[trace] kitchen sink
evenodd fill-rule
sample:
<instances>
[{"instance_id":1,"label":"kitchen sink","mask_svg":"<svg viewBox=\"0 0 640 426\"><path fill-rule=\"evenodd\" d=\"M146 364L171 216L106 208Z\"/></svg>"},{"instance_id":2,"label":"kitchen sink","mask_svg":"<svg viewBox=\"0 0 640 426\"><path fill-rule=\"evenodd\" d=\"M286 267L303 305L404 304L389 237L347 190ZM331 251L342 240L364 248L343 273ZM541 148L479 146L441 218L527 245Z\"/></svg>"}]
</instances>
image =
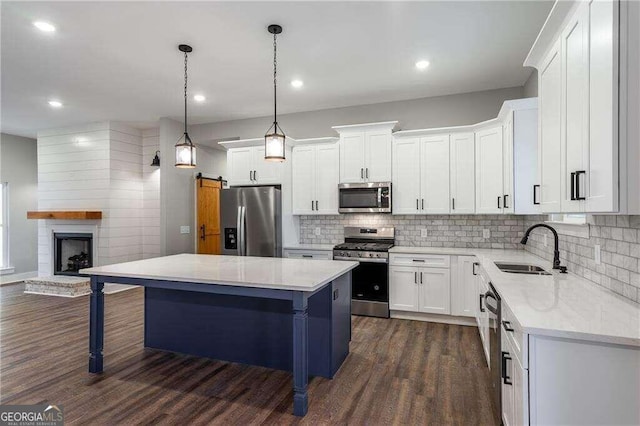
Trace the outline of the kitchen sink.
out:
<instances>
[{"instance_id":1,"label":"kitchen sink","mask_svg":"<svg viewBox=\"0 0 640 426\"><path fill-rule=\"evenodd\" d=\"M504 272L517 274L540 275L552 275L542 268L535 265L525 264L503 263L495 262L495 264L500 270Z\"/></svg>"}]
</instances>

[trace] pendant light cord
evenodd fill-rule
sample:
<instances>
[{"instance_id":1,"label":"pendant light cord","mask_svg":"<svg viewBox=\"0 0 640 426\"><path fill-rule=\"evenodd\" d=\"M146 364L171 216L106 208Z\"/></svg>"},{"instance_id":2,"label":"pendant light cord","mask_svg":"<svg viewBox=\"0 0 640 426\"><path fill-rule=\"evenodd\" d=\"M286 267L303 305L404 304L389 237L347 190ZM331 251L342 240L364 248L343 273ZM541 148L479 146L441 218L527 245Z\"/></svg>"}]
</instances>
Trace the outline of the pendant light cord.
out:
<instances>
[{"instance_id":1,"label":"pendant light cord","mask_svg":"<svg viewBox=\"0 0 640 426\"><path fill-rule=\"evenodd\" d=\"M184 123L185 129L184 133L187 134L187 81L188 77L187 70L187 56L189 55L185 51L184 66L184 119Z\"/></svg>"},{"instance_id":2,"label":"pendant light cord","mask_svg":"<svg viewBox=\"0 0 640 426\"><path fill-rule=\"evenodd\" d=\"M273 39L274 58L273 62L274 70L273 74L274 96L274 124L276 124L276 131L277 129L277 102L276 98L277 94L277 48L276 35L274 32Z\"/></svg>"}]
</instances>

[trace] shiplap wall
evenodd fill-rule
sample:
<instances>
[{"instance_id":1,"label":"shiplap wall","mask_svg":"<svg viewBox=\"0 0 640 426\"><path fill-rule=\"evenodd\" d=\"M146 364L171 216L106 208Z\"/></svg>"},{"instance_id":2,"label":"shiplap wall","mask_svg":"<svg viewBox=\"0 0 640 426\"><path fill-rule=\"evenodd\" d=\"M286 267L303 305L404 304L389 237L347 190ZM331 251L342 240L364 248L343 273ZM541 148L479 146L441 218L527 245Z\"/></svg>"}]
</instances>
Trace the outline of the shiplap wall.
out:
<instances>
[{"instance_id":1,"label":"shiplap wall","mask_svg":"<svg viewBox=\"0 0 640 426\"><path fill-rule=\"evenodd\" d=\"M159 128L144 130L142 135L143 149L143 157L142 161L143 169L143 200L142 223L142 240L143 258L148 258L160 256L160 167L152 167L151 164L156 151L160 149L159 134ZM165 159L161 159L161 161L170 161Z\"/></svg>"},{"instance_id":2,"label":"shiplap wall","mask_svg":"<svg viewBox=\"0 0 640 426\"><path fill-rule=\"evenodd\" d=\"M141 131L113 122L101 122L68 128L43 131L38 133L38 210L99 210L103 212L103 219L98 221L64 221L40 220L38 228L38 266L40 275L50 275L52 271L52 231L74 232L94 231L94 264L98 266L113 263L140 259L143 255L143 240L141 226L143 219L143 145Z\"/></svg>"}]
</instances>

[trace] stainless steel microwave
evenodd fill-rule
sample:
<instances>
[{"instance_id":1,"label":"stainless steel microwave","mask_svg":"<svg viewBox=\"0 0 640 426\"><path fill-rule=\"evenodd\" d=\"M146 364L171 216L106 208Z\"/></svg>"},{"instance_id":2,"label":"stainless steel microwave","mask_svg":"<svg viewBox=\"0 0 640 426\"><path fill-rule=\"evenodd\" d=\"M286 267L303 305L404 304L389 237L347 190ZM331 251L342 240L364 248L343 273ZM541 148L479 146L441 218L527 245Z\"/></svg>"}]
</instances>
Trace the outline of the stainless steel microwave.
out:
<instances>
[{"instance_id":1,"label":"stainless steel microwave","mask_svg":"<svg viewBox=\"0 0 640 426\"><path fill-rule=\"evenodd\" d=\"M374 182L370 183L353 183L339 184L339 213L391 213L392 209L391 190L391 182L385 182L377 183Z\"/></svg>"}]
</instances>

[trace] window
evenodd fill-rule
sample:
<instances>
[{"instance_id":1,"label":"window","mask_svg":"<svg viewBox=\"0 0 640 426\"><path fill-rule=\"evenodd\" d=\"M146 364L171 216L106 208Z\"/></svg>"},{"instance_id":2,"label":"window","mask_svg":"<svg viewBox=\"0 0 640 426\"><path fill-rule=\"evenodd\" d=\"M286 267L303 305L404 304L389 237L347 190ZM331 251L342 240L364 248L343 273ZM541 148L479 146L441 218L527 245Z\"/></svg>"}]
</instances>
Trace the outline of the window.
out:
<instances>
[{"instance_id":1,"label":"window","mask_svg":"<svg viewBox=\"0 0 640 426\"><path fill-rule=\"evenodd\" d=\"M9 268L8 232L8 183L4 182L0 184L0 270Z\"/></svg>"}]
</instances>

